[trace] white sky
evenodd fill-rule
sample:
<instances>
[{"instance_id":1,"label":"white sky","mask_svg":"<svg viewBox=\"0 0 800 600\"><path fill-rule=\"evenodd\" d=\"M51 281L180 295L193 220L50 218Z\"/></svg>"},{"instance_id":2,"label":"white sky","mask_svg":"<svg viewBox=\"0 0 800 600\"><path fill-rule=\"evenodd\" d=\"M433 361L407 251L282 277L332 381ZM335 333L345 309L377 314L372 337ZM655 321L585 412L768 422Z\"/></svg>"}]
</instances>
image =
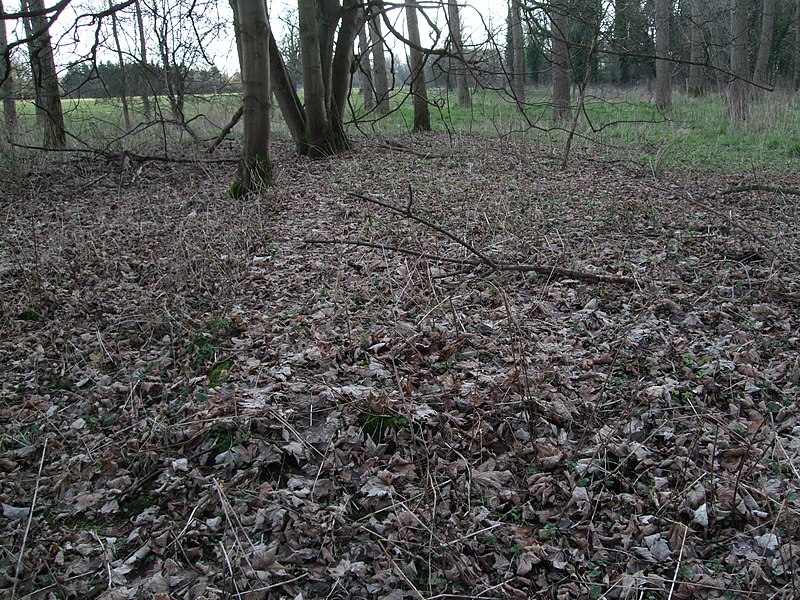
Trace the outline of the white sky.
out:
<instances>
[{"instance_id":1,"label":"white sky","mask_svg":"<svg viewBox=\"0 0 800 600\"><path fill-rule=\"evenodd\" d=\"M464 40L466 42L470 39L475 42L485 41L487 27L492 30L505 27L508 6L506 0L459 0ZM298 2L290 0L268 0L271 25L276 36L280 39L284 32L279 17L289 8L296 8ZM432 21L446 32L446 22L445 18L446 0L419 0L419 4ZM223 61L225 68L219 67L228 72L232 72L238 69L235 48L229 39L226 49L227 59ZM397 8L390 12L390 17L396 29L406 36L405 14L402 9ZM422 45L432 45L430 29L425 18L419 17ZM393 44L389 42L395 52L403 52L399 42ZM390 0L387 4L401 4L403 0ZM391 39L391 35L383 26L383 33ZM227 0L219 0L226 5L221 10L228 6ZM445 3L445 7L433 6Z\"/></svg>"},{"instance_id":2,"label":"white sky","mask_svg":"<svg viewBox=\"0 0 800 600\"><path fill-rule=\"evenodd\" d=\"M496 31L504 28L507 11L507 0L460 0L463 35L465 43L485 41L487 26ZM73 4L61 15L52 29L54 40L60 44L57 50L57 61L61 67L76 59L80 54L85 54L94 42L94 27L85 27L80 30L80 38L75 40L71 34L61 37L63 33L75 19L75 14L86 10L80 7L90 4L97 10L108 8L107 0L74 0ZM232 74L238 69L238 65L232 27L226 27L222 35L206 49L221 70ZM283 30L278 17L284 13L287 7L296 7L296 0L268 0L272 25L278 38L282 38ZM445 8L435 6L438 2L431 0L418 0L428 17L440 27L446 30ZM398 8L391 11L390 16L397 29L405 35L405 16L403 10ZM8 34L11 41L23 37L21 24L7 21ZM431 36L425 18L419 17L422 45L431 45ZM230 20L229 0L217 0L217 10L223 19ZM3 5L7 12L19 11L19 2L7 1ZM101 53L100 59L116 61L116 56L109 51ZM132 27L133 18L120 20L120 27ZM135 39L133 32L122 32L122 37L131 40ZM400 44L396 43L392 45L396 52L402 52ZM53 6L57 0L46 0L46 6ZM390 0L386 4L396 3L401 5L401 0ZM25 52L21 49L17 49L17 58Z\"/></svg>"}]
</instances>

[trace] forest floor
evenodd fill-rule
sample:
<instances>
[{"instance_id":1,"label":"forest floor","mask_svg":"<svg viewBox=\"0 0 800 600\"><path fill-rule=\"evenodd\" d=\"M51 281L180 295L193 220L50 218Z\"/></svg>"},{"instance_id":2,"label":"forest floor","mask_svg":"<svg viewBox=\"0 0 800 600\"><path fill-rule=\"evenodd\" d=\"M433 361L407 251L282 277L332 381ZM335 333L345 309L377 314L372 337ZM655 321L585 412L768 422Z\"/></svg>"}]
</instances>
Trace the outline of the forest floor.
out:
<instances>
[{"instance_id":1,"label":"forest floor","mask_svg":"<svg viewBox=\"0 0 800 600\"><path fill-rule=\"evenodd\" d=\"M698 173L653 175L607 156L582 154L561 172L555 150L477 137L433 135L369 141L342 156L315 162L294 158L288 145L276 145L277 186L259 198L231 199L226 195L236 160L121 163L82 159L50 166L6 183L0 202L0 326L0 596L22 598L791 598L800 596L800 199L789 190L718 193L746 183L800 188L800 174L773 181ZM582 272L617 277L617 281L590 281ZM510 267L522 263L542 267L538 272Z\"/></svg>"}]
</instances>

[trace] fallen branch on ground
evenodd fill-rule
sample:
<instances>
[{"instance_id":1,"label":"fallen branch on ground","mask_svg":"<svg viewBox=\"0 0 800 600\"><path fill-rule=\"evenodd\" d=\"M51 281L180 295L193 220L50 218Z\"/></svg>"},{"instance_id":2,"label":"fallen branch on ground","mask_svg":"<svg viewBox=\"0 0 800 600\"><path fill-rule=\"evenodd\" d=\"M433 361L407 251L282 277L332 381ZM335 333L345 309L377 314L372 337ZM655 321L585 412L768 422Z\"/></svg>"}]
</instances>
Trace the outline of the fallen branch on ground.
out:
<instances>
[{"instance_id":1,"label":"fallen branch on ground","mask_svg":"<svg viewBox=\"0 0 800 600\"><path fill-rule=\"evenodd\" d=\"M637 282L630 278L605 275L567 269L549 265L537 265L521 263L501 263L494 262L492 270L500 272L534 272L552 278L569 278L594 283L610 283L626 285L633 285ZM305 244L324 245L331 245L338 244L365 247L403 254L440 262L464 267L477 268L488 265L481 260L457 259L400 247L358 240L342 239L328 239L312 238L300 240Z\"/></svg>"},{"instance_id":2,"label":"fallen branch on ground","mask_svg":"<svg viewBox=\"0 0 800 600\"><path fill-rule=\"evenodd\" d=\"M751 191L758 191L800 196L800 189L787 187L766 185L764 184L750 184L738 186L719 192L713 196L722 196Z\"/></svg>"},{"instance_id":3,"label":"fallen branch on ground","mask_svg":"<svg viewBox=\"0 0 800 600\"><path fill-rule=\"evenodd\" d=\"M783 258L788 266L797 273L800 273L800 266L787 257L760 235L723 212L717 209L708 202L719 196L736 191L748 191L743 189L731 188L733 189L710 196L705 199L699 198L695 198L691 193L686 192L689 198L703 209L729 222L731 226L749 236L753 239L777 259ZM741 188L762 188L771 186L741 186ZM800 190L797 190L799 196Z\"/></svg>"}]
</instances>

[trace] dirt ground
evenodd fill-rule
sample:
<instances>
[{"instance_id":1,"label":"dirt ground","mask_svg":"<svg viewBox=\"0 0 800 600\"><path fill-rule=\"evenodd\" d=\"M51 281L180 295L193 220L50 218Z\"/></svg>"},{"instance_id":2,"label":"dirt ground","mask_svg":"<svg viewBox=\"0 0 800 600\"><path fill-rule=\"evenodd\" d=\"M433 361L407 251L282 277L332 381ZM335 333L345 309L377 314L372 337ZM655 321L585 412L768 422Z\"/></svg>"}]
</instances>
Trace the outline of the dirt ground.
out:
<instances>
[{"instance_id":1,"label":"dirt ground","mask_svg":"<svg viewBox=\"0 0 800 600\"><path fill-rule=\"evenodd\" d=\"M578 155L564 172L550 149L468 136L431 135L367 141L340 157L313 162L293 157L290 146L276 145L277 185L259 198L228 198L236 156L127 163L80 158L21 172L0 191L0 383L0 596L14 598L792 598L800 596L800 361L798 327L800 291L800 175L777 180L697 174L654 177L646 169L599 155ZM720 192L751 184L779 186L783 191Z\"/></svg>"}]
</instances>

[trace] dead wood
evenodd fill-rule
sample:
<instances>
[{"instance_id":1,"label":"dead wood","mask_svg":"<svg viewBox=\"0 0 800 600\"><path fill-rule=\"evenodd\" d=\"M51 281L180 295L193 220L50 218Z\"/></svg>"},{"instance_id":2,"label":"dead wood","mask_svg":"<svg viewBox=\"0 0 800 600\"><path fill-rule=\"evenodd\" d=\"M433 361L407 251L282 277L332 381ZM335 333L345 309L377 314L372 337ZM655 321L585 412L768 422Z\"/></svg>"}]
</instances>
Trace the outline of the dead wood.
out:
<instances>
[{"instance_id":1,"label":"dead wood","mask_svg":"<svg viewBox=\"0 0 800 600\"><path fill-rule=\"evenodd\" d=\"M742 186L724 191L717 194L713 194L704 199L697 199L687 192L688 197L698 204L702 209L728 221L734 228L744 233L753 239L773 256L778 259L784 259L786 265L796 272L800 273L800 265L792 261L776 248L762 236L733 218L712 206L709 202L718 197L728 194L739 192L759 190L766 191L791 190L791 188L776 188L769 186L754 185L752 186ZM792 190L798 193L800 196L800 190ZM791 193L783 191L782 193Z\"/></svg>"},{"instance_id":2,"label":"dead wood","mask_svg":"<svg viewBox=\"0 0 800 600\"><path fill-rule=\"evenodd\" d=\"M207 150L208 155L209 154L213 153L216 149L224 140L239 121L243 115L243 104L237 110L226 125L222 129Z\"/></svg>"},{"instance_id":3,"label":"dead wood","mask_svg":"<svg viewBox=\"0 0 800 600\"><path fill-rule=\"evenodd\" d=\"M405 208L357 193L351 193L352 196L388 209L393 212L406 217L439 233L464 248L477 259L457 259L395 246L364 241L344 239L325 239L311 238L302 240L308 244L340 244L374 248L462 266L476 268L482 265L493 271L501 272L533 272L551 278L569 278L594 283L610 283L624 285L633 285L637 282L633 278L606 275L559 267L555 265L544 265L505 261L494 261L467 241L455 235L443 227L417 214L412 211L413 192L409 187L409 200Z\"/></svg>"},{"instance_id":4,"label":"dead wood","mask_svg":"<svg viewBox=\"0 0 800 600\"><path fill-rule=\"evenodd\" d=\"M723 196L738 193L743 193L751 191L758 191L774 193L778 193L786 195L791 195L800 196L800 189L788 187L767 185L763 184L750 184L746 185L736 186L722 191L714 196Z\"/></svg>"}]
</instances>

